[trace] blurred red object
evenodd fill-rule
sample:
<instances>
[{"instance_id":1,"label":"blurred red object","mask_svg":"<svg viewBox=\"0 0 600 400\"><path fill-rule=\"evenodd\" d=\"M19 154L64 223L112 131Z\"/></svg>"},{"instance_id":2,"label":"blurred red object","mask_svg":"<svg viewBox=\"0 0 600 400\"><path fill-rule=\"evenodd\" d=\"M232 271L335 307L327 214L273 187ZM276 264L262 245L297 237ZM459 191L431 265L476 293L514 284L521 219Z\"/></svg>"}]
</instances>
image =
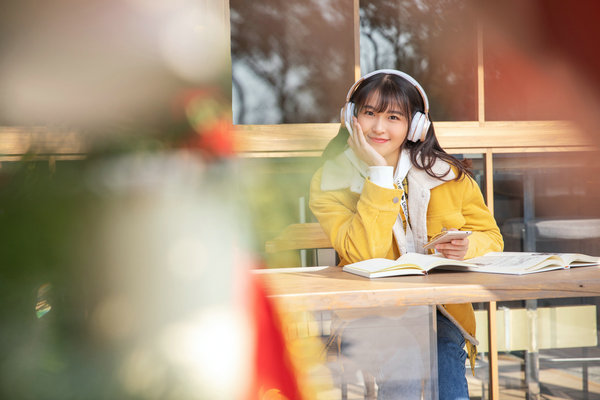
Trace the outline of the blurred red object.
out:
<instances>
[{"instance_id":1,"label":"blurred red object","mask_svg":"<svg viewBox=\"0 0 600 400\"><path fill-rule=\"evenodd\" d=\"M252 400L256 399L263 400L299 400L303 398L299 386L295 368L292 362L281 328L281 322L278 317L273 306L259 280L254 275L250 274L248 293L251 318L255 325L255 358L253 374L247 399Z\"/></svg>"},{"instance_id":2,"label":"blurred red object","mask_svg":"<svg viewBox=\"0 0 600 400\"><path fill-rule=\"evenodd\" d=\"M204 88L202 89L193 89L182 92L175 101L174 108L175 119L186 119L186 124L192 128L185 136L182 146L188 149L201 151L208 159L232 157L235 153L234 146L233 127L230 112L230 104L224 100L219 88Z\"/></svg>"},{"instance_id":3,"label":"blurred red object","mask_svg":"<svg viewBox=\"0 0 600 400\"><path fill-rule=\"evenodd\" d=\"M183 147L193 150L200 150L209 158L227 158L235 155L234 144L234 140L232 132L233 128L230 122L223 120L215 121L209 128L204 127L201 132L191 132L190 136Z\"/></svg>"},{"instance_id":4,"label":"blurred red object","mask_svg":"<svg viewBox=\"0 0 600 400\"><path fill-rule=\"evenodd\" d=\"M488 54L492 54L492 64L499 63L505 74L502 85L495 88L489 85L485 88L500 94L495 105L488 101L486 107L491 106L501 110L518 102L518 107L528 107L535 119L566 119L575 121L586 135L600 143L597 127L600 122L600 116L595 111L600 105L600 54L597 50L597 43L600 39L600 25L596 21L600 11L600 3L596 0L583 0L572 2L557 0L505 0L501 1L471 1L472 5L482 10L484 18L484 31ZM493 119L493 113L488 115Z\"/></svg>"}]
</instances>

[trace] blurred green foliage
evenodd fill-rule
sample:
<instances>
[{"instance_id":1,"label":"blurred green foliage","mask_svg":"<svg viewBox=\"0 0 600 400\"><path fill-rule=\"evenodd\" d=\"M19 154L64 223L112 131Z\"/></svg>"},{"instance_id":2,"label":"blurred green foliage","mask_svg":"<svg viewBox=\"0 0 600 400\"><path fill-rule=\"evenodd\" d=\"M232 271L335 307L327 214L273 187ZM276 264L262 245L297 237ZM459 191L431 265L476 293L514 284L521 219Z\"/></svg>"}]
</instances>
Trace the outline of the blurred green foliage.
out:
<instances>
[{"instance_id":1,"label":"blurred green foliage","mask_svg":"<svg viewBox=\"0 0 600 400\"><path fill-rule=\"evenodd\" d=\"M309 187L312 176L320 166L321 162L320 158L304 157L295 158L254 158L240 159L238 163L243 193L247 202L248 214L254 236L253 245L257 254L261 254L267 267L294 267L300 265L299 251L294 251L269 254L265 254L265 242L275 237L288 225L300 222L301 208L308 223L314 220L308 206L309 200Z\"/></svg>"},{"instance_id":2,"label":"blurred green foliage","mask_svg":"<svg viewBox=\"0 0 600 400\"><path fill-rule=\"evenodd\" d=\"M127 156L128 164L119 163L120 157L92 157L88 160L57 162L52 172L46 162L3 163L0 172L0 299L0 399L86 399L213 398L184 380L178 367L161 352L156 343L165 330L202 310L226 306L231 303L236 252L244 248L244 221L238 216L235 175L228 162L206 165L191 173L186 169L186 156L178 154L173 160L157 152ZM193 258L180 276L168 267L173 248L190 237L202 246L195 251L200 258ZM143 373L158 377L142 384L142 389L131 390L126 367L136 352L147 355L151 361ZM106 167L114 173L127 177L118 189L103 186L99 171ZM161 175L151 174L154 180L144 181L148 158L161 160ZM168 170L171 163L182 161L175 169Z\"/></svg>"}]
</instances>

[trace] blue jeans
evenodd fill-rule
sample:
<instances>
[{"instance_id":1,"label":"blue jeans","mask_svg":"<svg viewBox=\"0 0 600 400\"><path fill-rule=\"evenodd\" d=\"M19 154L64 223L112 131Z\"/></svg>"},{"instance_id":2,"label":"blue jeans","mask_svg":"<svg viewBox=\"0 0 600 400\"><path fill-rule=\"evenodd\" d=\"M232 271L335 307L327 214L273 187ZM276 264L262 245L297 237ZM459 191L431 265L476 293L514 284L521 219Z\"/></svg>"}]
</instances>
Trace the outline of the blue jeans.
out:
<instances>
[{"instance_id":1,"label":"blue jeans","mask_svg":"<svg viewBox=\"0 0 600 400\"><path fill-rule=\"evenodd\" d=\"M464 337L458 328L438 311L437 316L437 340L438 362L438 380L439 400L462 400L469 399L468 388L465 373L465 362L467 357L467 353L463 348L465 344Z\"/></svg>"}]
</instances>

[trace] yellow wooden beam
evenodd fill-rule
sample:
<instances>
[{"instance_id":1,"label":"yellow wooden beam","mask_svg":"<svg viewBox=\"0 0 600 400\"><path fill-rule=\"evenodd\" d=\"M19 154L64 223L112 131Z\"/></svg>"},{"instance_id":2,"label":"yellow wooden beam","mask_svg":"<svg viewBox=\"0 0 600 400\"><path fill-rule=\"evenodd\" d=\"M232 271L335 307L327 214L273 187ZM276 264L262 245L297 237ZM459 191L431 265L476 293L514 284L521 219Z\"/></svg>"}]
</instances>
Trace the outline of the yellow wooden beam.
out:
<instances>
[{"instance_id":1,"label":"yellow wooden beam","mask_svg":"<svg viewBox=\"0 0 600 400\"><path fill-rule=\"evenodd\" d=\"M497 305L495 301L489 301L488 318L488 345L490 350L489 353L489 394L491 400L495 400L499 399L499 387L498 364L497 341Z\"/></svg>"},{"instance_id":2,"label":"yellow wooden beam","mask_svg":"<svg viewBox=\"0 0 600 400\"><path fill-rule=\"evenodd\" d=\"M485 154L485 165L484 169L485 173L485 185L486 203L488 208L493 216L494 212L494 189L493 174L494 170L493 159L493 154L492 149L487 148Z\"/></svg>"},{"instance_id":3,"label":"yellow wooden beam","mask_svg":"<svg viewBox=\"0 0 600 400\"><path fill-rule=\"evenodd\" d=\"M492 148L495 154L497 148L505 152L519 152L529 149L552 151L563 151L567 149L580 149L595 145L592 139L580 133L572 123L561 121L523 121L487 122L481 125L475 121L463 121L459 122L435 122L436 135L442 147L448 151L455 149L463 150ZM256 152L287 151L321 151L337 133L339 128L339 123L323 123L319 124L250 125L235 125L235 141L237 150L242 154Z\"/></svg>"},{"instance_id":4,"label":"yellow wooden beam","mask_svg":"<svg viewBox=\"0 0 600 400\"><path fill-rule=\"evenodd\" d=\"M485 153L489 148L494 153L545 152L556 152L590 150L599 150L591 138L581 134L573 124L562 121L524 121L486 122L482 126L476 121L464 121L460 122L436 122L436 133L442 147L452 153ZM241 157L277 157L318 156L328 143L338 133L339 123L321 123L317 124L249 125L235 125L233 134L236 149ZM74 131L60 131L42 127L0 127L0 156L31 154L59 155L85 154L91 147L91 138Z\"/></svg>"}]
</instances>

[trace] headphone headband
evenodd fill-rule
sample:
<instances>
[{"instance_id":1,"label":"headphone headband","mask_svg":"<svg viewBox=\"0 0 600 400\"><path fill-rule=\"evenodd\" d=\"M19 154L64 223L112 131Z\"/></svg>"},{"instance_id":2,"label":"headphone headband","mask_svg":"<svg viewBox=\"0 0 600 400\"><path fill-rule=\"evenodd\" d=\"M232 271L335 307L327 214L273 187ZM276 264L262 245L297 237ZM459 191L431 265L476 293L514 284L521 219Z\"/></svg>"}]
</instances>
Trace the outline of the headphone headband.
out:
<instances>
[{"instance_id":1,"label":"headphone headband","mask_svg":"<svg viewBox=\"0 0 600 400\"><path fill-rule=\"evenodd\" d=\"M418 82L414 78L407 74L401 71L392 69L380 69L366 74L357 80L351 87L347 94L346 99L346 103L349 102L356 88L366 79L377 74L381 73L395 75L399 76L411 83L417 90L420 94L423 100L424 106L424 114L428 116L429 110L429 104L427 96L424 90Z\"/></svg>"}]
</instances>

